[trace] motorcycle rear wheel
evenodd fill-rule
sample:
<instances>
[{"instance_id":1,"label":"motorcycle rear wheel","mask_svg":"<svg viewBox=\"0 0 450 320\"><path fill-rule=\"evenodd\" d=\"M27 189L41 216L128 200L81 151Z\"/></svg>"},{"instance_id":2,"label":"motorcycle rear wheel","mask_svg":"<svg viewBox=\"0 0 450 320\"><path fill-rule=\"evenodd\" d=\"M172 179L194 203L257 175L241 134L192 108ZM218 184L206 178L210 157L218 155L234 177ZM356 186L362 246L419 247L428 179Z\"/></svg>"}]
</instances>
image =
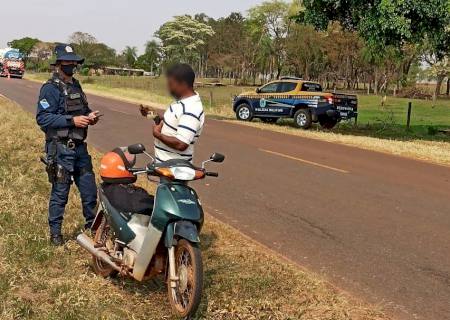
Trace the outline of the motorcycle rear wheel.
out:
<instances>
[{"instance_id":1,"label":"motorcycle rear wheel","mask_svg":"<svg viewBox=\"0 0 450 320\"><path fill-rule=\"evenodd\" d=\"M94 243L105 247L109 246L108 241L111 241L110 231L110 227L108 221L104 215L100 224L95 234L94 239ZM115 276L118 272L106 263L105 263L94 255L92 257L92 266L96 274L106 278L106 277L111 276Z\"/></svg>"},{"instance_id":2,"label":"motorcycle rear wheel","mask_svg":"<svg viewBox=\"0 0 450 320\"><path fill-rule=\"evenodd\" d=\"M201 300L203 288L203 268L201 252L198 246L184 239L180 239L175 249L175 265L176 274L179 279L176 288L171 288L169 278L167 283L169 299L172 308L177 316L184 318L194 315L198 308Z\"/></svg>"}]
</instances>

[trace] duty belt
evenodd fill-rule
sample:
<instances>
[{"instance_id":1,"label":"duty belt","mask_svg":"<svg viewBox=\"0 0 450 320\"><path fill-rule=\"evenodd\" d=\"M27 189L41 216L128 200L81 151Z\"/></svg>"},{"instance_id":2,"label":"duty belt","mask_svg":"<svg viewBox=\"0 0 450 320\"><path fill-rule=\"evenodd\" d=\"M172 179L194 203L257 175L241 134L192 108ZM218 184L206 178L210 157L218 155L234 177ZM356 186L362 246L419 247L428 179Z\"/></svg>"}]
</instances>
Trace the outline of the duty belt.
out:
<instances>
[{"instance_id":1,"label":"duty belt","mask_svg":"<svg viewBox=\"0 0 450 320\"><path fill-rule=\"evenodd\" d=\"M58 139L58 143L59 142L65 145L68 149L73 150L77 147L76 146L80 145L84 143L82 140L64 139Z\"/></svg>"}]
</instances>

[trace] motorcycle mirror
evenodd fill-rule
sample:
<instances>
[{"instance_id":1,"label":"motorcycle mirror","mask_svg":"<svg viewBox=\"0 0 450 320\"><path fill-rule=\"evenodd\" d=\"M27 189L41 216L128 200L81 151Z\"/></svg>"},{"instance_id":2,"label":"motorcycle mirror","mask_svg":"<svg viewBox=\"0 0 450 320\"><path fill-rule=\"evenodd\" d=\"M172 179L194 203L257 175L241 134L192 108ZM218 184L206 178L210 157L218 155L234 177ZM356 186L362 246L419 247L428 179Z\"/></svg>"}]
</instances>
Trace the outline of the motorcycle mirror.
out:
<instances>
[{"instance_id":1,"label":"motorcycle mirror","mask_svg":"<svg viewBox=\"0 0 450 320\"><path fill-rule=\"evenodd\" d=\"M214 162L220 163L224 161L225 157L225 156L219 153L215 153L211 155L210 160Z\"/></svg>"},{"instance_id":2,"label":"motorcycle mirror","mask_svg":"<svg viewBox=\"0 0 450 320\"><path fill-rule=\"evenodd\" d=\"M145 150L146 150L144 145L140 143L136 144L134 144L127 147L129 153L134 155L139 154L141 154L145 152Z\"/></svg>"}]
</instances>

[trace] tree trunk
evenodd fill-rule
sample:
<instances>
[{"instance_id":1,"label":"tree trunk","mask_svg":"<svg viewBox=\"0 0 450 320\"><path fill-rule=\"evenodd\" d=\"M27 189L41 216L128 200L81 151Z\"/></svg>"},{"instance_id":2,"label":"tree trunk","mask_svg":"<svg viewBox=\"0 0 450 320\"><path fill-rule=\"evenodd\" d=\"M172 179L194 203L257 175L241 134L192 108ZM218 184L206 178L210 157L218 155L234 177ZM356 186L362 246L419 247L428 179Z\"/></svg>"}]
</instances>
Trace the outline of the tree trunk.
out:
<instances>
[{"instance_id":1,"label":"tree trunk","mask_svg":"<svg viewBox=\"0 0 450 320\"><path fill-rule=\"evenodd\" d=\"M378 74L377 70L375 70L374 75L374 94L377 95L378 95Z\"/></svg>"},{"instance_id":2,"label":"tree trunk","mask_svg":"<svg viewBox=\"0 0 450 320\"><path fill-rule=\"evenodd\" d=\"M446 76L441 74L437 76L437 81L435 89L434 98L436 99L440 94L442 84Z\"/></svg>"},{"instance_id":3,"label":"tree trunk","mask_svg":"<svg viewBox=\"0 0 450 320\"><path fill-rule=\"evenodd\" d=\"M309 65L310 64L306 63L305 64L304 79L307 80L309 80Z\"/></svg>"},{"instance_id":4,"label":"tree trunk","mask_svg":"<svg viewBox=\"0 0 450 320\"><path fill-rule=\"evenodd\" d=\"M446 94L448 96L450 96L450 76L448 76L447 79Z\"/></svg>"},{"instance_id":5,"label":"tree trunk","mask_svg":"<svg viewBox=\"0 0 450 320\"><path fill-rule=\"evenodd\" d=\"M276 79L279 79L281 75L281 67L278 66L277 69Z\"/></svg>"}]
</instances>

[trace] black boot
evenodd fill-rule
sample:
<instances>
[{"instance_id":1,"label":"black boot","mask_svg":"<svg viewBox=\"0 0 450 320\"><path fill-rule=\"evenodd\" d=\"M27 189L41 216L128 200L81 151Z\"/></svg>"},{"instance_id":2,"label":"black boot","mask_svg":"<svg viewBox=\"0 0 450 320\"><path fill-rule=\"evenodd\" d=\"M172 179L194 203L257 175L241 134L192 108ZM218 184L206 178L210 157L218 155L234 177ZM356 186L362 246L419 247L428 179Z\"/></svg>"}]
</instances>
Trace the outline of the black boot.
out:
<instances>
[{"instance_id":1,"label":"black boot","mask_svg":"<svg viewBox=\"0 0 450 320\"><path fill-rule=\"evenodd\" d=\"M63 236L60 234L51 234L50 237L50 241L52 245L57 246L62 246L64 243Z\"/></svg>"}]
</instances>

